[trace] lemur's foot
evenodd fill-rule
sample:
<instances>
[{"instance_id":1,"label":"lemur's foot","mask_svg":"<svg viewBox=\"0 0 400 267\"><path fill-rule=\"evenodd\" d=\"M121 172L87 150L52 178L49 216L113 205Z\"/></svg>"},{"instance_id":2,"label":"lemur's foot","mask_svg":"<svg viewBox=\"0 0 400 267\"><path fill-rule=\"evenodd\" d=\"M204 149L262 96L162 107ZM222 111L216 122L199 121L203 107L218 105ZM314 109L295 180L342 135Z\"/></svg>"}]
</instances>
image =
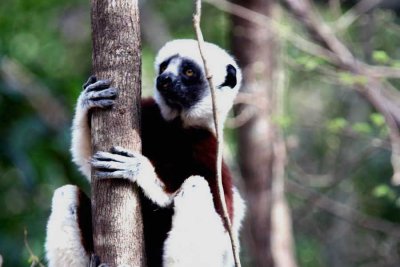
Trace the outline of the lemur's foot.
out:
<instances>
[{"instance_id":1,"label":"lemur's foot","mask_svg":"<svg viewBox=\"0 0 400 267\"><path fill-rule=\"evenodd\" d=\"M128 179L134 182L142 166L142 162L146 159L139 153L133 152L129 150L125 149L121 147L113 147L110 152L104 152L100 151L95 153L91 161L91 165L95 170L95 176L100 179L117 178L121 178Z\"/></svg>"},{"instance_id":2,"label":"lemur's foot","mask_svg":"<svg viewBox=\"0 0 400 267\"><path fill-rule=\"evenodd\" d=\"M214 210L213 205L213 198L211 193L210 188L207 182L203 177L199 176L192 176L185 180L185 181L182 185L179 191L175 197L174 200L175 207L182 209L196 210L197 212L200 210Z\"/></svg>"},{"instance_id":3,"label":"lemur's foot","mask_svg":"<svg viewBox=\"0 0 400 267\"><path fill-rule=\"evenodd\" d=\"M172 218L172 226L167 238L164 243L163 252L163 266L168 267L184 267L189 266L193 267L214 266L230 266L223 264L224 247L229 247L225 241L229 239L224 228L221 218L215 209L209 184L202 176L190 176L182 185L180 190L174 198L174 214Z\"/></svg>"},{"instance_id":4,"label":"lemur's foot","mask_svg":"<svg viewBox=\"0 0 400 267\"><path fill-rule=\"evenodd\" d=\"M88 266L90 253L93 249L93 245L91 227L91 207L90 200L78 187L71 185L66 185L55 190L52 201L52 211L47 226L47 234L45 246L48 263L48 267L84 266Z\"/></svg>"},{"instance_id":5,"label":"lemur's foot","mask_svg":"<svg viewBox=\"0 0 400 267\"><path fill-rule=\"evenodd\" d=\"M112 81L108 79L104 80L97 80L96 76L91 76L88 80L83 86L83 91L80 96L79 103L82 107L86 109L97 108L107 108L111 107L115 104L115 100L118 92L117 88L110 87Z\"/></svg>"}]
</instances>

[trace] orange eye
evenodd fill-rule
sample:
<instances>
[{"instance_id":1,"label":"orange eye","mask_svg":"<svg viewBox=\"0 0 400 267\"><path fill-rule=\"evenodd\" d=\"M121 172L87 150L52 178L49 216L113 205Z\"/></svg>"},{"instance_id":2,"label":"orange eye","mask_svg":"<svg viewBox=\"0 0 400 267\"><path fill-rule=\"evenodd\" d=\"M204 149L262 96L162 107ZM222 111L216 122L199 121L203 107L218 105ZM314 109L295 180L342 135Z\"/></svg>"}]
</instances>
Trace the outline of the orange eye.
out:
<instances>
[{"instance_id":1,"label":"orange eye","mask_svg":"<svg viewBox=\"0 0 400 267\"><path fill-rule=\"evenodd\" d=\"M193 76L194 75L194 71L192 69L189 69L185 70L185 75L189 77Z\"/></svg>"}]
</instances>

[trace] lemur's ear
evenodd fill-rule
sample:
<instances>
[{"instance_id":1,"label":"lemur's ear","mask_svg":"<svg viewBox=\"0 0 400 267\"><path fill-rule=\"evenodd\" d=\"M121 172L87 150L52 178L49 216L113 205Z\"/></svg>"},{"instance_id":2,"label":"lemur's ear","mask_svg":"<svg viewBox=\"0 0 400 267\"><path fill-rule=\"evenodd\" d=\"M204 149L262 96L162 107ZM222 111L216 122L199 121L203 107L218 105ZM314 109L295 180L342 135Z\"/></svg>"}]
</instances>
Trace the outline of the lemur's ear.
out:
<instances>
[{"instance_id":1,"label":"lemur's ear","mask_svg":"<svg viewBox=\"0 0 400 267\"><path fill-rule=\"evenodd\" d=\"M218 87L220 88L225 86L229 86L229 87L233 88L236 86L237 82L236 72L237 72L235 67L233 65L229 64L226 68L227 70L227 74L225 78L225 81Z\"/></svg>"}]
</instances>

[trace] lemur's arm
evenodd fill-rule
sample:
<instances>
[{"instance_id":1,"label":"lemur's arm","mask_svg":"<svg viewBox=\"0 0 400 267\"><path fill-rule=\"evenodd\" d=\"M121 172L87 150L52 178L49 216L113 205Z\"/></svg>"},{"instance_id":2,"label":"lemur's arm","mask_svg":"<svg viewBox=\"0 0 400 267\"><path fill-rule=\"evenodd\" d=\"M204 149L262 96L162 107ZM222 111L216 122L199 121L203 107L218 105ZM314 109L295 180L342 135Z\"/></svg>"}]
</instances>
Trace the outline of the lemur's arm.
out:
<instances>
[{"instance_id":1,"label":"lemur's arm","mask_svg":"<svg viewBox=\"0 0 400 267\"><path fill-rule=\"evenodd\" d=\"M117 89L113 88L109 88L111 81L109 80L101 80L97 81L96 77L91 76L83 86L83 90L78 99L72 126L72 137L71 150L73 162L78 165L79 169L86 177L90 182L90 166L91 148L90 123L89 110L96 108L108 108L114 105L117 93Z\"/></svg>"},{"instance_id":2,"label":"lemur's arm","mask_svg":"<svg viewBox=\"0 0 400 267\"><path fill-rule=\"evenodd\" d=\"M94 108L110 108L115 104L115 100L117 93L117 89L110 87L111 80L97 80L93 75L83 86L84 90L79 96L72 128L72 140L71 149L73 160L78 166L82 173L90 180L91 168L91 164L97 170L103 171L96 171L96 175L100 178L106 178L121 177L137 183L142 189L145 195L151 200L160 206L168 206L172 201L173 195L166 192L164 183L158 177L151 162L145 157L138 153L134 153L121 148L113 148L112 153L102 152L97 152L91 160L91 145L89 119L89 111Z\"/></svg>"},{"instance_id":3,"label":"lemur's arm","mask_svg":"<svg viewBox=\"0 0 400 267\"><path fill-rule=\"evenodd\" d=\"M137 183L142 189L145 195L156 204L162 207L170 205L175 195L168 193L165 189L165 185L157 175L153 166L149 160L139 153L130 151L121 147L113 147L111 153L105 152L97 152L93 157L91 163L96 172L95 174L98 179L117 178L124 178Z\"/></svg>"}]
</instances>

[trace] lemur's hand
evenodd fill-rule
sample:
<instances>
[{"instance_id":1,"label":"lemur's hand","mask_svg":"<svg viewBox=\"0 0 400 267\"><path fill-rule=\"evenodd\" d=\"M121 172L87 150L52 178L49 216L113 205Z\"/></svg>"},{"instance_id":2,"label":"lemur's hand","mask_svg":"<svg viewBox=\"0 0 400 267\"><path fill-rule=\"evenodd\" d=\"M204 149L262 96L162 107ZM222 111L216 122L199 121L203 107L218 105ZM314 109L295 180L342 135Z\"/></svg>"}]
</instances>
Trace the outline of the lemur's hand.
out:
<instances>
[{"instance_id":1,"label":"lemur's hand","mask_svg":"<svg viewBox=\"0 0 400 267\"><path fill-rule=\"evenodd\" d=\"M95 176L100 179L117 178L122 178L132 180L130 181L135 182L137 176L146 163L147 162L145 157L139 153L136 153L121 147L114 147L111 149L111 153L107 152L99 152L95 153L91 161L91 164L95 172Z\"/></svg>"},{"instance_id":2,"label":"lemur's hand","mask_svg":"<svg viewBox=\"0 0 400 267\"><path fill-rule=\"evenodd\" d=\"M83 90L78 100L78 105L87 111L93 108L107 108L112 107L115 103L115 99L117 96L118 91L117 88L110 87L111 80L97 80L96 76L91 76L88 80L83 86Z\"/></svg>"}]
</instances>

